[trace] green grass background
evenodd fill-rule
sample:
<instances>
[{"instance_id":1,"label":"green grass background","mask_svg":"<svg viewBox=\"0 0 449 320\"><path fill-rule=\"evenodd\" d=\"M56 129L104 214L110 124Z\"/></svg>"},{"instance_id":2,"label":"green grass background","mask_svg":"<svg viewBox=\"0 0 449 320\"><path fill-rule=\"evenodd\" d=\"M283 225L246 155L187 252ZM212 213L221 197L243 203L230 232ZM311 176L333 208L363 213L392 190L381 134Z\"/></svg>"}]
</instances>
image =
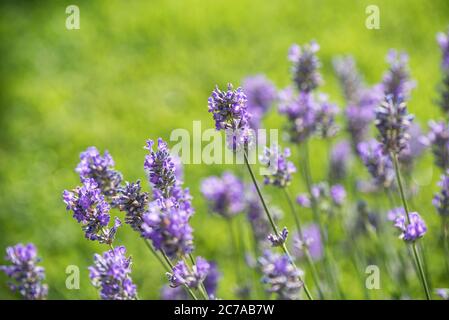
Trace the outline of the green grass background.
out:
<instances>
[{"instance_id":1,"label":"green grass background","mask_svg":"<svg viewBox=\"0 0 449 320\"><path fill-rule=\"evenodd\" d=\"M390 47L409 52L413 78L418 82L408 106L423 126L431 118L442 118L433 101L437 96L435 89L440 79L440 53L435 40L436 32L444 30L449 23L449 1L433 1L343 1L339 0L275 1L176 0L166 1L57 1L3 2L0 6L0 82L0 251L17 242L35 242L46 267L51 299L71 299L98 298L97 292L89 283L87 268L91 263L93 253L105 250L103 246L85 240L80 227L65 209L61 196L62 190L78 185L78 178L74 171L80 151L91 145L110 150L126 180L144 179L143 164L145 139L161 137L167 139L174 128L192 129L192 120L201 120L204 128L213 126L207 107L207 98L216 83L223 87L228 81L238 85L244 76L263 72L281 88L290 83L289 64L285 56L290 45L316 39L321 46L320 56L325 83L321 90L328 93L333 100L341 104L342 99L331 63L333 56L352 53L369 84L379 81L386 67L384 57ZM223 170L221 166L189 165L185 167L185 183L191 188L196 209L192 222L195 232L196 253L217 261L224 277L219 286L218 297L233 298L236 279L226 225L220 218L209 215L199 192L200 179ZM445 276L442 252L438 247L439 219L430 201L440 172L433 168L431 156L425 156L414 173L417 180L427 182L415 200L421 213L429 225L429 232L424 241L428 252L433 287L449 287L449 276ZM117 242L125 244L134 261L133 276L142 298L158 299L160 288L166 281L163 271L130 228L126 226L120 230ZM339 259L343 285L349 298L363 298L357 278L343 255ZM327 163L324 143L313 140L313 174L316 180L324 178ZM78 4L81 14L81 29L70 31L65 28L65 7L70 4ZM365 29L365 7L374 3L380 7L381 30ZM79 265L81 272L81 290L66 290L66 265ZM264 124L269 128L281 128L283 120L272 111ZM15 298L6 287L6 276L0 276L0 298ZM384 281L373 297L388 298L387 288L395 285ZM287 210L281 194L269 189L273 203ZM298 173L291 188L294 193L305 190ZM417 280L412 283L414 297L423 297ZM352 175L367 176L366 171L360 168ZM284 222L292 227L287 213ZM310 219L310 212L305 212L304 220ZM235 166L234 170L239 173L243 168Z\"/></svg>"}]
</instances>

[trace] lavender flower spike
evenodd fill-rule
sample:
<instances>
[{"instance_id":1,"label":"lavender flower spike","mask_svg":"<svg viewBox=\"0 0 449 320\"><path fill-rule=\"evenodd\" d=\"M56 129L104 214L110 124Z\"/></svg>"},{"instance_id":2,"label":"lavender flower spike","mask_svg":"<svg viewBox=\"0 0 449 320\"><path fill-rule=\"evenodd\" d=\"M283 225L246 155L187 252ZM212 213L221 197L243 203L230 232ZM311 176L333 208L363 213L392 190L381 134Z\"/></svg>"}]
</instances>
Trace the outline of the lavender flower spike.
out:
<instances>
[{"instance_id":1,"label":"lavender flower spike","mask_svg":"<svg viewBox=\"0 0 449 320\"><path fill-rule=\"evenodd\" d=\"M153 245L156 250L163 250L170 258L174 258L180 255L190 254L193 250L193 231L190 225L189 226L190 213L180 208L173 207L165 209L159 207L158 202L154 201L149 204L148 210L143 216L143 222L141 227L143 237L152 241Z\"/></svg>"},{"instance_id":2,"label":"lavender flower spike","mask_svg":"<svg viewBox=\"0 0 449 320\"><path fill-rule=\"evenodd\" d=\"M185 286L192 289L196 289L200 287L200 286L208 275L210 269L210 265L205 259L201 257L196 257L196 263L190 271L189 267L182 260L177 263L173 268L171 273L166 273L171 287L174 288L184 285Z\"/></svg>"},{"instance_id":3,"label":"lavender flower spike","mask_svg":"<svg viewBox=\"0 0 449 320\"><path fill-rule=\"evenodd\" d=\"M132 300L137 299L137 289L130 276L131 270L131 258L125 258L126 250L124 246L120 246L105 252L101 255L97 254L94 255L94 265L89 268L90 278L92 283L95 287L100 288L100 295L103 300Z\"/></svg>"},{"instance_id":4,"label":"lavender flower spike","mask_svg":"<svg viewBox=\"0 0 449 320\"><path fill-rule=\"evenodd\" d=\"M4 265L0 266L0 270L4 272L14 282L8 283L11 290L20 294L25 300L42 300L47 298L48 290L48 285L41 283L45 278L45 272L44 268L37 265L41 260L37 257L37 248L31 243L26 245L20 244L6 248L6 260L12 263L10 265Z\"/></svg>"},{"instance_id":5,"label":"lavender flower spike","mask_svg":"<svg viewBox=\"0 0 449 320\"><path fill-rule=\"evenodd\" d=\"M302 239L299 234L295 234L293 240L293 253L296 257L301 258L303 257L305 252L305 247L309 251L311 258L316 261L322 258L323 254L323 245L320 232L318 225L314 224L310 224L304 228L303 233L302 231L303 237Z\"/></svg>"},{"instance_id":6,"label":"lavender flower spike","mask_svg":"<svg viewBox=\"0 0 449 320\"><path fill-rule=\"evenodd\" d=\"M382 145L375 140L369 140L371 141L359 143L357 150L360 157L366 167L371 175L376 186L381 187L387 188L391 186L394 180L395 176L393 165L391 158L383 153L383 149Z\"/></svg>"},{"instance_id":7,"label":"lavender flower spike","mask_svg":"<svg viewBox=\"0 0 449 320\"><path fill-rule=\"evenodd\" d=\"M209 112L213 114L217 130L232 129L234 130L240 128L246 127L248 123L250 115L249 116L247 105L247 98L241 87L234 90L232 84L228 83L227 91L221 91L217 86L208 100Z\"/></svg>"},{"instance_id":8,"label":"lavender flower spike","mask_svg":"<svg viewBox=\"0 0 449 320\"><path fill-rule=\"evenodd\" d=\"M303 282L299 280L303 273L297 269L291 264L287 255L281 255L273 253L268 250L267 249L259 260L263 274L262 282L269 285L268 292L270 293L274 293L282 300L290 300L297 299L299 291L303 286Z\"/></svg>"},{"instance_id":9,"label":"lavender flower spike","mask_svg":"<svg viewBox=\"0 0 449 320\"><path fill-rule=\"evenodd\" d=\"M108 229L110 219L109 206L95 181L92 179L86 179L81 187L75 188L72 192L65 190L63 194L63 199L67 206L67 210L71 210L73 212L73 216L82 226L86 238L93 241L98 241L101 243L112 243L116 232L120 224L120 220L116 218L113 228Z\"/></svg>"},{"instance_id":10,"label":"lavender flower spike","mask_svg":"<svg viewBox=\"0 0 449 320\"><path fill-rule=\"evenodd\" d=\"M341 206L344 202L346 198L346 192L343 186L338 184L339 185L333 185L330 189L330 196L332 200L333 203L337 206Z\"/></svg>"},{"instance_id":11,"label":"lavender flower spike","mask_svg":"<svg viewBox=\"0 0 449 320\"><path fill-rule=\"evenodd\" d=\"M444 170L449 168L449 125L443 122L430 121L429 124L430 129L427 138L427 145L430 145L434 158L435 164Z\"/></svg>"},{"instance_id":12,"label":"lavender flower spike","mask_svg":"<svg viewBox=\"0 0 449 320\"><path fill-rule=\"evenodd\" d=\"M391 49L389 52L386 59L389 65L389 69L384 75L382 85L385 96L391 95L394 103L398 102L398 99L408 100L411 91L415 86L415 82L410 79L410 74L408 66L408 55L405 53L399 53L395 50Z\"/></svg>"},{"instance_id":13,"label":"lavender flower spike","mask_svg":"<svg viewBox=\"0 0 449 320\"><path fill-rule=\"evenodd\" d=\"M291 153L289 148L285 148L283 152L277 145L274 145L269 148L265 148L263 154L260 158L260 162L270 171L270 174L264 176L264 183L268 185L269 184L283 188L289 185L291 181L293 172L296 172L296 168L292 162L287 160L288 157L290 157Z\"/></svg>"},{"instance_id":14,"label":"lavender flower spike","mask_svg":"<svg viewBox=\"0 0 449 320\"><path fill-rule=\"evenodd\" d=\"M80 154L80 162L75 171L80 174L81 181L91 178L96 182L99 187L106 196L114 196L122 180L122 176L120 172L113 170L114 162L111 155L106 150L102 157L96 147L89 147L88 149Z\"/></svg>"},{"instance_id":15,"label":"lavender flower spike","mask_svg":"<svg viewBox=\"0 0 449 320\"><path fill-rule=\"evenodd\" d=\"M441 189L439 193L435 194L435 195L432 202L435 207L440 215L443 217L449 217L449 171L445 171L447 172L445 174L441 176L441 179L438 185L439 185Z\"/></svg>"},{"instance_id":16,"label":"lavender flower spike","mask_svg":"<svg viewBox=\"0 0 449 320\"><path fill-rule=\"evenodd\" d=\"M286 227L284 227L282 231L279 235L279 236L273 234L269 234L268 237L268 239L271 243L272 247L278 247L282 246L285 242L287 238L288 234L288 231Z\"/></svg>"},{"instance_id":17,"label":"lavender flower spike","mask_svg":"<svg viewBox=\"0 0 449 320\"><path fill-rule=\"evenodd\" d=\"M211 212L216 213L226 218L230 218L241 212L245 209L244 188L244 183L230 172L224 172L222 177L211 176L203 180L201 184L201 192L205 198L208 201Z\"/></svg>"},{"instance_id":18,"label":"lavender flower spike","mask_svg":"<svg viewBox=\"0 0 449 320\"><path fill-rule=\"evenodd\" d=\"M157 150L153 152L154 140L148 140L145 149L149 150L149 154L145 156L144 168L149 177L149 181L154 189L158 191L166 198L170 197L170 192L176 181L175 166L171 156L166 142L161 137L158 140Z\"/></svg>"},{"instance_id":19,"label":"lavender flower spike","mask_svg":"<svg viewBox=\"0 0 449 320\"><path fill-rule=\"evenodd\" d=\"M319 45L313 41L308 44L306 44L301 47L295 44L290 47L288 57L292 64L292 68L293 80L300 92L309 92L315 89L321 84L322 80L318 70L320 68L321 64L316 54L319 50Z\"/></svg>"},{"instance_id":20,"label":"lavender flower spike","mask_svg":"<svg viewBox=\"0 0 449 320\"><path fill-rule=\"evenodd\" d=\"M140 180L136 181L138 182L132 183L126 182L126 186L119 188L118 194L115 198L112 205L122 211L126 212L125 223L129 224L134 230L140 232L143 219L143 214L146 208L148 201L149 196L147 192L141 192Z\"/></svg>"},{"instance_id":21,"label":"lavender flower spike","mask_svg":"<svg viewBox=\"0 0 449 320\"><path fill-rule=\"evenodd\" d=\"M401 231L400 238L407 242L413 242L422 237L423 237L427 230L426 225L424 221L417 212L410 212L409 214L410 222L407 222L406 214L399 214L395 217L394 222L394 226Z\"/></svg>"},{"instance_id":22,"label":"lavender flower spike","mask_svg":"<svg viewBox=\"0 0 449 320\"><path fill-rule=\"evenodd\" d=\"M349 104L357 103L359 101L361 90L362 92L363 84L362 78L357 69L356 62L352 56L346 56L333 59L333 66L339 80L341 88L342 88L346 102Z\"/></svg>"},{"instance_id":23,"label":"lavender flower spike","mask_svg":"<svg viewBox=\"0 0 449 320\"><path fill-rule=\"evenodd\" d=\"M247 98L247 105L248 111L251 115L250 122L250 127L254 129L258 129L263 116L267 113L272 104L275 100L277 96L276 88L271 81L267 79L264 75L257 75L255 76L248 77L243 80L242 86Z\"/></svg>"},{"instance_id":24,"label":"lavender flower spike","mask_svg":"<svg viewBox=\"0 0 449 320\"><path fill-rule=\"evenodd\" d=\"M410 139L409 130L414 117L408 113L406 105L400 98L393 100L392 96L386 96L384 101L376 110L376 119L375 124L379 132L384 152L398 154L403 150L408 148Z\"/></svg>"}]
</instances>

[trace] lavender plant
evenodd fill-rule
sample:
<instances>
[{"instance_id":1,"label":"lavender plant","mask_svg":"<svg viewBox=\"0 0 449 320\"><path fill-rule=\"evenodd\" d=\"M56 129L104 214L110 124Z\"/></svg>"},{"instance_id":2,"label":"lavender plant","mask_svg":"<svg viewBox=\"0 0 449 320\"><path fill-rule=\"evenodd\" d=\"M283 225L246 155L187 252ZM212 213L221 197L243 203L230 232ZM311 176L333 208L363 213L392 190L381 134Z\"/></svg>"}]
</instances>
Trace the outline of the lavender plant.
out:
<instances>
[{"instance_id":1,"label":"lavender plant","mask_svg":"<svg viewBox=\"0 0 449 320\"><path fill-rule=\"evenodd\" d=\"M0 270L4 272L11 280L8 284L11 290L20 294L24 300L43 300L47 298L48 292L48 285L43 283L45 276L45 269L37 264L41 261L37 256L37 248L31 243L24 245L20 243L19 244L6 248L6 255L5 259L11 263L10 265L4 265L0 266Z\"/></svg>"}]
</instances>

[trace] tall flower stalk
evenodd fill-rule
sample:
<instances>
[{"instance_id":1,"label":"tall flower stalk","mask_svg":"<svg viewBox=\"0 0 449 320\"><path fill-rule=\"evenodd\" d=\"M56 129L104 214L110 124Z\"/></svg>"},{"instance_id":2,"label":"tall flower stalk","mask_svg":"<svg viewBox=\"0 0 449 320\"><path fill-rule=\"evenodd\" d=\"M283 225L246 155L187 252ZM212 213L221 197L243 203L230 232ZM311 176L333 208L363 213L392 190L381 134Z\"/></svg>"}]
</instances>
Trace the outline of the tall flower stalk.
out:
<instances>
[{"instance_id":1,"label":"tall flower stalk","mask_svg":"<svg viewBox=\"0 0 449 320\"><path fill-rule=\"evenodd\" d=\"M388 95L380 106L376 110L376 119L375 123L379 133L379 137L385 154L390 154L393 162L396 179L405 215L405 217L399 216L395 221L395 226L402 230L401 236L404 241L411 244L414 261L418 270L418 274L424 290L427 300L431 299L430 291L424 271L423 264L418 250L416 241L423 236L426 230L424 223L416 212L409 212L409 207L406 199L405 192L400 170L398 157L401 151L408 147L410 137L409 133L409 129L414 117L408 113L407 108L401 97L406 94L402 95L399 89L395 91L396 96Z\"/></svg>"}]
</instances>

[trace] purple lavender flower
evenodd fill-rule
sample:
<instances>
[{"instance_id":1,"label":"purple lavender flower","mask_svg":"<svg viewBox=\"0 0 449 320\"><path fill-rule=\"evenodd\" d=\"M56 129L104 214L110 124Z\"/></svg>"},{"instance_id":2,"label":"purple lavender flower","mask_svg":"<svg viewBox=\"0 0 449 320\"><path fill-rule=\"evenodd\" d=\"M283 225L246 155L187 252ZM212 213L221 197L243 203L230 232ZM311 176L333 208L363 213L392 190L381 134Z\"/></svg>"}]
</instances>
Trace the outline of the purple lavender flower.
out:
<instances>
[{"instance_id":1,"label":"purple lavender flower","mask_svg":"<svg viewBox=\"0 0 449 320\"><path fill-rule=\"evenodd\" d=\"M441 179L438 184L441 189L440 192L435 194L432 202L435 207L440 215L443 217L445 217L449 216L449 171L445 171L447 172L441 176Z\"/></svg>"},{"instance_id":2,"label":"purple lavender flower","mask_svg":"<svg viewBox=\"0 0 449 320\"><path fill-rule=\"evenodd\" d=\"M262 282L269 285L267 292L276 294L279 299L284 300L290 300L297 299L300 290L303 285L302 281L300 281L301 271L293 266L286 255L275 254L268 250L267 249L259 260L263 274Z\"/></svg>"},{"instance_id":3,"label":"purple lavender flower","mask_svg":"<svg viewBox=\"0 0 449 320\"><path fill-rule=\"evenodd\" d=\"M376 186L380 187L389 188L392 184L394 180L395 176L393 165L391 158L383 153L383 149L382 145L375 140L369 140L371 141L359 143L358 148L358 153L361 159L371 175Z\"/></svg>"},{"instance_id":4,"label":"purple lavender flower","mask_svg":"<svg viewBox=\"0 0 449 320\"><path fill-rule=\"evenodd\" d=\"M427 144L431 146L431 149L434 156L434 160L436 165L443 169L449 168L449 126L443 122L430 121L429 124L430 130L427 137Z\"/></svg>"},{"instance_id":5,"label":"purple lavender flower","mask_svg":"<svg viewBox=\"0 0 449 320\"><path fill-rule=\"evenodd\" d=\"M248 110L251 115L249 122L251 128L256 129L260 128L260 123L262 118L267 112L272 104L275 100L277 96L276 88L271 81L267 79L264 75L256 75L244 79L242 87L247 97L247 106Z\"/></svg>"},{"instance_id":6,"label":"purple lavender flower","mask_svg":"<svg viewBox=\"0 0 449 320\"><path fill-rule=\"evenodd\" d=\"M234 90L232 84L228 83L227 91L221 91L217 85L208 100L209 111L213 114L217 130L231 129L235 130L235 129L247 127L250 116L247 106L247 98L241 87Z\"/></svg>"},{"instance_id":7,"label":"purple lavender flower","mask_svg":"<svg viewBox=\"0 0 449 320\"><path fill-rule=\"evenodd\" d=\"M334 104L330 103L327 96L323 94L318 96L318 109L316 113L316 124L317 128L316 129L321 138L329 138L335 136L339 129L335 122L335 118L339 112L339 108Z\"/></svg>"},{"instance_id":8,"label":"purple lavender flower","mask_svg":"<svg viewBox=\"0 0 449 320\"><path fill-rule=\"evenodd\" d=\"M306 44L301 47L295 44L290 47L288 57L292 64L292 68L293 80L300 92L309 92L315 89L321 84L322 80L318 70L320 68L321 64L316 54L319 50L319 45L313 41L308 44Z\"/></svg>"},{"instance_id":9,"label":"purple lavender flower","mask_svg":"<svg viewBox=\"0 0 449 320\"><path fill-rule=\"evenodd\" d=\"M104 252L103 255L95 254L94 257L94 265L89 267L89 274L92 284L96 287L100 289L100 295L103 300L132 300L137 299L137 289L130 276L131 270L131 258L126 258L126 248L122 245L111 250Z\"/></svg>"},{"instance_id":10,"label":"purple lavender flower","mask_svg":"<svg viewBox=\"0 0 449 320\"><path fill-rule=\"evenodd\" d=\"M330 163L329 174L331 181L338 181L342 180L346 177L347 173L348 166L350 165L351 159L351 147L349 141L343 140L333 146L331 152Z\"/></svg>"},{"instance_id":11,"label":"purple lavender flower","mask_svg":"<svg viewBox=\"0 0 449 320\"><path fill-rule=\"evenodd\" d=\"M201 257L197 257L195 266L194 264L191 269L186 265L184 261L179 261L173 268L171 273L166 273L171 287L174 288L181 286L185 286L194 289L198 289L205 279L208 274L210 269L210 265L205 259Z\"/></svg>"},{"instance_id":12,"label":"purple lavender flower","mask_svg":"<svg viewBox=\"0 0 449 320\"><path fill-rule=\"evenodd\" d=\"M396 216L393 221L395 227L401 231L400 238L407 242L413 242L418 239L424 236L427 230L426 225L424 221L417 212L410 212L409 215L410 221L407 221L405 211L401 214L399 210L395 211ZM389 216L391 219L392 215L390 212Z\"/></svg>"},{"instance_id":13,"label":"purple lavender flower","mask_svg":"<svg viewBox=\"0 0 449 320\"><path fill-rule=\"evenodd\" d=\"M4 272L13 282L7 283L13 292L18 292L25 300L42 300L47 298L48 290L48 285L41 283L45 278L45 272L44 268L37 265L41 260L37 256L37 248L31 243L24 245L20 243L6 249L7 256L4 258L12 264L0 266L0 270Z\"/></svg>"},{"instance_id":14,"label":"purple lavender flower","mask_svg":"<svg viewBox=\"0 0 449 320\"><path fill-rule=\"evenodd\" d=\"M356 62L352 56L345 56L333 59L333 65L341 86L345 99L348 104L354 104L358 102L360 97L360 94L363 88L363 84L362 77L357 69Z\"/></svg>"},{"instance_id":15,"label":"purple lavender flower","mask_svg":"<svg viewBox=\"0 0 449 320\"><path fill-rule=\"evenodd\" d=\"M321 259L323 255L323 246L320 233L319 227L315 224L310 224L304 228L302 232L303 236L302 240L299 234L295 234L293 238L293 253L296 257L301 258L303 257L305 247L307 247L310 255L312 259L316 261Z\"/></svg>"},{"instance_id":16,"label":"purple lavender flower","mask_svg":"<svg viewBox=\"0 0 449 320\"><path fill-rule=\"evenodd\" d=\"M338 184L337 185L333 185L330 189L330 196L332 200L333 203L337 206L341 206L344 202L346 198L346 192L343 186Z\"/></svg>"},{"instance_id":17,"label":"purple lavender flower","mask_svg":"<svg viewBox=\"0 0 449 320\"><path fill-rule=\"evenodd\" d=\"M426 147L426 138L422 134L420 126L417 124L413 123L410 127L409 133L410 137L409 143L407 145L399 154L398 159L401 164L402 164L406 171L410 173L412 171L415 160L423 153Z\"/></svg>"},{"instance_id":18,"label":"purple lavender flower","mask_svg":"<svg viewBox=\"0 0 449 320\"><path fill-rule=\"evenodd\" d=\"M311 202L310 197L306 194L301 194L297 196L296 201L300 206L306 208L310 208L311 204Z\"/></svg>"},{"instance_id":19,"label":"purple lavender flower","mask_svg":"<svg viewBox=\"0 0 449 320\"><path fill-rule=\"evenodd\" d=\"M439 86L438 89L440 96L439 100L437 102L441 109L445 114L449 113L449 68L443 76L442 82Z\"/></svg>"},{"instance_id":20,"label":"purple lavender flower","mask_svg":"<svg viewBox=\"0 0 449 320\"><path fill-rule=\"evenodd\" d=\"M166 198L169 198L171 190L175 184L176 180L175 169L175 164L172 159L166 142L161 138L158 139L157 151L153 151L154 140L148 140L145 149L149 150L149 154L145 156L144 168L149 177L149 181L154 189Z\"/></svg>"},{"instance_id":21,"label":"purple lavender flower","mask_svg":"<svg viewBox=\"0 0 449 320\"><path fill-rule=\"evenodd\" d=\"M279 97L279 113L287 116L288 120L287 129L290 141L294 143L300 143L306 140L316 132L317 128L317 114L320 109L319 105L313 98L312 94L304 92L301 92L296 96L291 88L288 88L280 92Z\"/></svg>"},{"instance_id":22,"label":"purple lavender flower","mask_svg":"<svg viewBox=\"0 0 449 320\"><path fill-rule=\"evenodd\" d=\"M201 184L201 192L205 198L208 201L211 212L216 213L226 218L230 218L241 212L245 209L244 188L244 183L230 172L224 172L222 177L211 176L203 180Z\"/></svg>"},{"instance_id":23,"label":"purple lavender flower","mask_svg":"<svg viewBox=\"0 0 449 320\"><path fill-rule=\"evenodd\" d=\"M222 275L218 269L217 263L213 262L209 262L209 269L206 278L205 278L203 283L206 291L209 297L214 298L216 297L216 293L219 281L222 276Z\"/></svg>"},{"instance_id":24,"label":"purple lavender flower","mask_svg":"<svg viewBox=\"0 0 449 320\"><path fill-rule=\"evenodd\" d=\"M156 250L163 250L170 258L174 258L179 255L190 254L193 250L193 230L189 224L190 214L184 210L176 207L172 207L164 209L160 207L157 201L155 201L148 204L148 211L145 212L143 216L143 222L141 227L143 237L152 241L153 245Z\"/></svg>"},{"instance_id":25,"label":"purple lavender flower","mask_svg":"<svg viewBox=\"0 0 449 320\"><path fill-rule=\"evenodd\" d=\"M101 243L112 243L117 230L120 225L120 220L116 218L113 227L109 229L110 214L109 212L110 208L96 182L92 179L86 179L81 187L75 188L72 192L65 190L63 194L63 199L67 206L66 209L73 211L73 216L82 226L86 238L93 241L98 241Z\"/></svg>"},{"instance_id":26,"label":"purple lavender flower","mask_svg":"<svg viewBox=\"0 0 449 320\"><path fill-rule=\"evenodd\" d=\"M415 82L410 79L410 74L408 64L408 55L405 53L399 53L395 50L391 49L387 55L386 59L389 65L389 69L384 75L382 85L385 96L391 95L393 103L397 103L400 98L401 101L408 100L411 91L415 86Z\"/></svg>"},{"instance_id":27,"label":"purple lavender flower","mask_svg":"<svg viewBox=\"0 0 449 320\"><path fill-rule=\"evenodd\" d=\"M442 67L445 71L449 70L449 27L446 33L441 32L437 34L437 41L440 47L442 54Z\"/></svg>"},{"instance_id":28,"label":"purple lavender flower","mask_svg":"<svg viewBox=\"0 0 449 320\"><path fill-rule=\"evenodd\" d=\"M408 113L406 105L399 97L393 100L392 96L386 96L384 101L376 110L376 119L375 124L379 132L384 152L387 153L393 153L398 154L403 150L408 148L410 137L408 132L414 117L414 116Z\"/></svg>"},{"instance_id":29,"label":"purple lavender flower","mask_svg":"<svg viewBox=\"0 0 449 320\"><path fill-rule=\"evenodd\" d=\"M271 242L271 246L274 247L278 247L282 246L285 242L287 238L288 234L288 231L286 227L284 227L282 231L277 235L273 234L269 234L267 238Z\"/></svg>"},{"instance_id":30,"label":"purple lavender flower","mask_svg":"<svg viewBox=\"0 0 449 320\"><path fill-rule=\"evenodd\" d=\"M122 176L120 172L114 170L114 161L108 151L105 151L102 157L96 147L89 147L88 149L80 154L80 161L76 168L76 172L80 175L81 182L90 178L94 180L102 191L107 196L114 196L122 180Z\"/></svg>"},{"instance_id":31,"label":"purple lavender flower","mask_svg":"<svg viewBox=\"0 0 449 320\"><path fill-rule=\"evenodd\" d=\"M296 172L296 168L292 162L286 159L291 156L290 148L286 148L282 151L277 145L273 145L269 148L265 147L263 155L260 158L260 162L270 171L270 175L264 175L264 182L266 185L270 184L279 187L283 188L289 185L291 181L293 172Z\"/></svg>"},{"instance_id":32,"label":"purple lavender flower","mask_svg":"<svg viewBox=\"0 0 449 320\"><path fill-rule=\"evenodd\" d=\"M147 192L141 192L140 180L134 183L126 182L126 186L119 188L118 194L113 202L113 206L118 208L121 212L122 211L126 212L125 223L129 224L134 230L140 232L143 220L142 216L148 203L149 196Z\"/></svg>"}]
</instances>

